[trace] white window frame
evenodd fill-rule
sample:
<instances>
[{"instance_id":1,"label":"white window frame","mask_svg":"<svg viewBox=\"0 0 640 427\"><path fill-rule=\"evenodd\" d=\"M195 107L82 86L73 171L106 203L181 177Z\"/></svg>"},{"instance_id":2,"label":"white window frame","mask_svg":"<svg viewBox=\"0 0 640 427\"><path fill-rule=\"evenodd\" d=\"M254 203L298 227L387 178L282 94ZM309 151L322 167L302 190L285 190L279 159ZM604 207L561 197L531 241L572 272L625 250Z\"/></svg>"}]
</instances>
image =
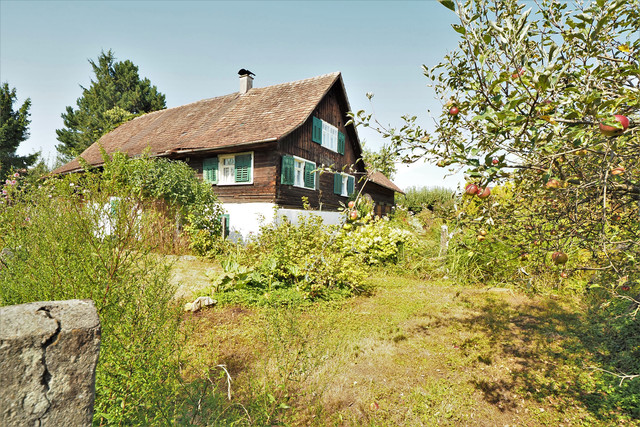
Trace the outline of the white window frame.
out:
<instances>
[{"instance_id":1,"label":"white window frame","mask_svg":"<svg viewBox=\"0 0 640 427\"><path fill-rule=\"evenodd\" d=\"M249 185L253 184L254 176L255 172L254 163L255 156L253 151L249 152L245 152L229 154L222 155L218 155L218 181L217 185L220 186L243 185ZM249 154L251 155L251 176L250 181L246 182L236 182L235 159L236 156L244 155ZM234 158L233 172L232 174L233 180L231 181L224 179L224 170L225 166L224 163L224 159ZM229 165L226 166L229 168Z\"/></svg>"},{"instance_id":2,"label":"white window frame","mask_svg":"<svg viewBox=\"0 0 640 427\"><path fill-rule=\"evenodd\" d=\"M338 128L323 120L322 121L322 146L335 152L338 152Z\"/></svg>"},{"instance_id":3,"label":"white window frame","mask_svg":"<svg viewBox=\"0 0 640 427\"><path fill-rule=\"evenodd\" d=\"M348 188L348 183L349 177L353 177L354 179L354 192L355 190L355 177L356 176L345 173L340 173L342 179L341 192L340 196L345 197L349 197Z\"/></svg>"},{"instance_id":4,"label":"white window frame","mask_svg":"<svg viewBox=\"0 0 640 427\"><path fill-rule=\"evenodd\" d=\"M314 180L314 184L313 188L306 187L304 181L304 169L306 163L312 163L315 171L316 167L316 163L293 155L294 161L294 186L296 187L303 188L309 190L316 190L318 185L317 172L313 172ZM302 172L300 173L301 181L298 180L298 171Z\"/></svg>"}]
</instances>

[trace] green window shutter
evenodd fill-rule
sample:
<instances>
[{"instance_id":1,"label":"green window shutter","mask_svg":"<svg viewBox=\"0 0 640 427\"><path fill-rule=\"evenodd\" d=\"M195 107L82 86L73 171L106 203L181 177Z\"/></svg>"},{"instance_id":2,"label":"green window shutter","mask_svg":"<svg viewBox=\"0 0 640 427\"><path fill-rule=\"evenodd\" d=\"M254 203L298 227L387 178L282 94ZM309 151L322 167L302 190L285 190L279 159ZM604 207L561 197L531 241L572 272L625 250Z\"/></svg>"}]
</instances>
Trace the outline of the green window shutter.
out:
<instances>
[{"instance_id":1,"label":"green window shutter","mask_svg":"<svg viewBox=\"0 0 640 427\"><path fill-rule=\"evenodd\" d=\"M354 193L355 185L355 179L353 176L349 176L347 180L347 192L348 196L350 196Z\"/></svg>"},{"instance_id":2,"label":"green window shutter","mask_svg":"<svg viewBox=\"0 0 640 427\"><path fill-rule=\"evenodd\" d=\"M312 141L318 143L318 144L322 144L322 120L314 116L313 118L312 137Z\"/></svg>"},{"instance_id":3,"label":"green window shutter","mask_svg":"<svg viewBox=\"0 0 640 427\"><path fill-rule=\"evenodd\" d=\"M342 192L342 175L338 173L337 173L335 174L334 175L334 193L340 195Z\"/></svg>"},{"instance_id":4,"label":"green window shutter","mask_svg":"<svg viewBox=\"0 0 640 427\"><path fill-rule=\"evenodd\" d=\"M282 158L281 185L294 185L294 160L293 156L284 155Z\"/></svg>"},{"instance_id":5,"label":"green window shutter","mask_svg":"<svg viewBox=\"0 0 640 427\"><path fill-rule=\"evenodd\" d=\"M313 163L309 162L305 162L304 173L304 185L306 188L315 189L315 166Z\"/></svg>"},{"instance_id":6,"label":"green window shutter","mask_svg":"<svg viewBox=\"0 0 640 427\"><path fill-rule=\"evenodd\" d=\"M235 158L235 180L237 183L246 182L251 182L251 162L252 154L236 155Z\"/></svg>"},{"instance_id":7,"label":"green window shutter","mask_svg":"<svg viewBox=\"0 0 640 427\"><path fill-rule=\"evenodd\" d=\"M338 153L344 155L345 153L345 134L341 133L343 132L338 132Z\"/></svg>"},{"instance_id":8,"label":"green window shutter","mask_svg":"<svg viewBox=\"0 0 640 427\"><path fill-rule=\"evenodd\" d=\"M212 158L208 158L203 160L203 182L217 184L218 178L218 168L219 162L217 156Z\"/></svg>"}]
</instances>

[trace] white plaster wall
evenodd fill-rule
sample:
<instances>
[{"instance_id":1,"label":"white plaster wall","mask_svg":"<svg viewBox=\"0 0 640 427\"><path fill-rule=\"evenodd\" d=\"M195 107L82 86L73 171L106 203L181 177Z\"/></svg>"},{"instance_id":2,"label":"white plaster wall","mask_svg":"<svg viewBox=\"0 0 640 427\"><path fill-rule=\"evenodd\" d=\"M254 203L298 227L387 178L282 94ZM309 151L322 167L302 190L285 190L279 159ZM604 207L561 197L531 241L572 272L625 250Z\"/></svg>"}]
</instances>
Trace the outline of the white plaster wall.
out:
<instances>
[{"instance_id":1,"label":"white plaster wall","mask_svg":"<svg viewBox=\"0 0 640 427\"><path fill-rule=\"evenodd\" d=\"M224 209L229 215L229 225L230 231L229 240L236 241L246 240L252 236L257 235L262 224L272 223L275 219L276 205L272 203L226 203L222 205ZM325 224L333 225L342 223L342 216L340 212L322 211L312 211L293 209L281 209L276 210L279 218L285 217L294 224L298 224L298 218L302 216L316 215L321 217Z\"/></svg>"}]
</instances>

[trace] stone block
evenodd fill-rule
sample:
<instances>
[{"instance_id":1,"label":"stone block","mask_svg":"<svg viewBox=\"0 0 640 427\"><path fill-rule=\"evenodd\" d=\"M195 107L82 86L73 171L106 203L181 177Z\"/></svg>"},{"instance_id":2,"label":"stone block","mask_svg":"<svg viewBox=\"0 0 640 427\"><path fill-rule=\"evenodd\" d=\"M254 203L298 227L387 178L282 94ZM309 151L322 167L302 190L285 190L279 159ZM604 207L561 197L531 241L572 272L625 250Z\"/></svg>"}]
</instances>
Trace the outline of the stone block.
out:
<instances>
[{"instance_id":1,"label":"stone block","mask_svg":"<svg viewBox=\"0 0 640 427\"><path fill-rule=\"evenodd\" d=\"M95 371L98 360L101 334L99 318L92 300L70 300L64 301L37 302L0 308L0 426L91 426L95 393Z\"/></svg>"}]
</instances>

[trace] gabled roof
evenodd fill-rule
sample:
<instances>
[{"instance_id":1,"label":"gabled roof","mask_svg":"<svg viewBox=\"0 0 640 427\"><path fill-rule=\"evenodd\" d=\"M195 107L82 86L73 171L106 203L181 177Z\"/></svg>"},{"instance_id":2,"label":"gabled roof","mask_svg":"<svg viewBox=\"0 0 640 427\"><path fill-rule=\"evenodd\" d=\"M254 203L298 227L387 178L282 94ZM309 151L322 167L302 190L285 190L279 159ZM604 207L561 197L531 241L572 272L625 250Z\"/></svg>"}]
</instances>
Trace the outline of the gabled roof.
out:
<instances>
[{"instance_id":1,"label":"gabled roof","mask_svg":"<svg viewBox=\"0 0 640 427\"><path fill-rule=\"evenodd\" d=\"M403 191L388 178L382 173L378 171L369 172L368 177L369 181L399 193L404 194L406 193Z\"/></svg>"},{"instance_id":2,"label":"gabled roof","mask_svg":"<svg viewBox=\"0 0 640 427\"><path fill-rule=\"evenodd\" d=\"M99 165L103 163L100 146L108 153L119 151L133 157L141 154L148 148L151 156L161 156L182 151L204 151L227 147L278 140L296 129L307 120L326 93L339 81L340 89L344 91L341 73L335 72L330 74L272 86L251 89L245 94L236 93L196 102L182 106L149 113L125 123L103 136L80 155L91 165ZM72 172L82 169L77 159L53 171L54 174Z\"/></svg>"}]
</instances>

